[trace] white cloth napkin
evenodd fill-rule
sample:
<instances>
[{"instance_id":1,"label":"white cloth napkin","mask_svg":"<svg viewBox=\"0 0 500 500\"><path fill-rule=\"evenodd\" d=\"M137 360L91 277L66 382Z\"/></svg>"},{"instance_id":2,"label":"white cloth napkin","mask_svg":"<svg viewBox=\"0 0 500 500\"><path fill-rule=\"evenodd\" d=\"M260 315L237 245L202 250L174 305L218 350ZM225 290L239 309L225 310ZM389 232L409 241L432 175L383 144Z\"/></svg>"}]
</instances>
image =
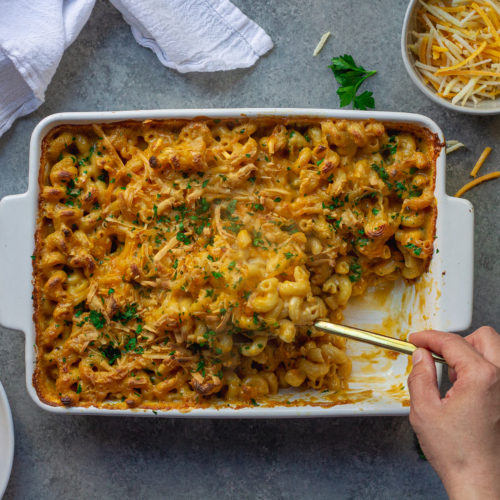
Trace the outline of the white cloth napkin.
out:
<instances>
[{"instance_id":1,"label":"white cloth napkin","mask_svg":"<svg viewBox=\"0 0 500 500\"><path fill-rule=\"evenodd\" d=\"M122 12L124 19L131 25L133 35L138 43L153 50L162 63L181 72L215 71L249 67L253 65L259 57L272 48L273 44L269 36L255 23L248 18L228 0L140 0L110 0L115 7Z\"/></svg>"},{"instance_id":2,"label":"white cloth napkin","mask_svg":"<svg viewBox=\"0 0 500 500\"><path fill-rule=\"evenodd\" d=\"M180 72L228 70L252 66L259 57L272 48L272 40L261 28L247 17L228 0L110 0L132 27L132 33L138 43L153 50L163 64ZM0 0L0 136L9 129L16 118L30 113L43 103L46 89L54 74L65 50L76 38L87 21L95 4L95 0Z\"/></svg>"},{"instance_id":3,"label":"white cloth napkin","mask_svg":"<svg viewBox=\"0 0 500 500\"><path fill-rule=\"evenodd\" d=\"M45 91L56 70L64 51L75 39L91 13L95 0L36 0L0 0L0 136L9 128L17 117L27 115L43 103Z\"/></svg>"}]
</instances>

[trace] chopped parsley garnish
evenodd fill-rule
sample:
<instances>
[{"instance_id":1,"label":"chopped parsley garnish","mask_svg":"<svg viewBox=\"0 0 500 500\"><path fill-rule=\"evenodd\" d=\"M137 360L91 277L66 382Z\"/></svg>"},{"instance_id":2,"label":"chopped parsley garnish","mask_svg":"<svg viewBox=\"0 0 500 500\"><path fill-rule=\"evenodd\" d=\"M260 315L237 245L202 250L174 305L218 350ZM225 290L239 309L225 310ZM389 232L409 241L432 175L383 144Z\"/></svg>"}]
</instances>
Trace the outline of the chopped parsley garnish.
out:
<instances>
[{"instance_id":1,"label":"chopped parsley garnish","mask_svg":"<svg viewBox=\"0 0 500 500\"><path fill-rule=\"evenodd\" d=\"M205 368L205 362L202 358L198 363L196 369L196 371L201 373L204 378L206 373Z\"/></svg>"},{"instance_id":2,"label":"chopped parsley garnish","mask_svg":"<svg viewBox=\"0 0 500 500\"><path fill-rule=\"evenodd\" d=\"M137 304L134 303L130 305L127 305L123 311L119 311L112 317L113 321L117 321L124 325L133 319L138 318L137 313Z\"/></svg>"},{"instance_id":3,"label":"chopped parsley garnish","mask_svg":"<svg viewBox=\"0 0 500 500\"><path fill-rule=\"evenodd\" d=\"M367 245L371 240L368 238L363 238L361 237L357 239L356 242L357 243L359 247L363 247Z\"/></svg>"},{"instance_id":4,"label":"chopped parsley garnish","mask_svg":"<svg viewBox=\"0 0 500 500\"><path fill-rule=\"evenodd\" d=\"M185 244L185 245L189 245L191 242L191 241L190 237L183 232L178 232L176 235L176 239L181 242Z\"/></svg>"},{"instance_id":5,"label":"chopped parsley garnish","mask_svg":"<svg viewBox=\"0 0 500 500\"><path fill-rule=\"evenodd\" d=\"M407 248L413 251L414 255L418 256L421 254L422 250L422 248L421 248L416 245L412 243L409 243L405 245L405 248Z\"/></svg>"},{"instance_id":6,"label":"chopped parsley garnish","mask_svg":"<svg viewBox=\"0 0 500 500\"><path fill-rule=\"evenodd\" d=\"M210 207L210 203L204 198L200 198L199 203L199 205L196 211L198 215L199 214L202 214L208 211Z\"/></svg>"},{"instance_id":7,"label":"chopped parsley garnish","mask_svg":"<svg viewBox=\"0 0 500 500\"><path fill-rule=\"evenodd\" d=\"M234 222L233 222L227 226L224 226L224 229L226 229L236 234L240 231L241 227L241 225Z\"/></svg>"},{"instance_id":8,"label":"chopped parsley garnish","mask_svg":"<svg viewBox=\"0 0 500 500\"><path fill-rule=\"evenodd\" d=\"M351 282L355 282L359 280L361 277L362 272L362 268L360 264L358 262L354 262L350 265L349 269L350 275L349 273L349 278Z\"/></svg>"},{"instance_id":9,"label":"chopped parsley garnish","mask_svg":"<svg viewBox=\"0 0 500 500\"><path fill-rule=\"evenodd\" d=\"M292 258L297 256L297 255L290 252L286 252L285 255L286 259L288 260Z\"/></svg>"},{"instance_id":10,"label":"chopped parsley garnish","mask_svg":"<svg viewBox=\"0 0 500 500\"><path fill-rule=\"evenodd\" d=\"M106 322L106 321L102 313L98 312L94 310L92 310L91 309L89 319L90 317L90 321L96 329L101 329L105 326Z\"/></svg>"},{"instance_id":11,"label":"chopped parsley garnish","mask_svg":"<svg viewBox=\"0 0 500 500\"><path fill-rule=\"evenodd\" d=\"M135 337L131 338L130 338L127 343L126 343L124 348L126 353L134 350L136 348L137 342L137 338Z\"/></svg>"},{"instance_id":12,"label":"chopped parsley garnish","mask_svg":"<svg viewBox=\"0 0 500 500\"><path fill-rule=\"evenodd\" d=\"M423 191L421 189L414 185L412 185L409 191L409 197L417 197L421 196Z\"/></svg>"},{"instance_id":13,"label":"chopped parsley garnish","mask_svg":"<svg viewBox=\"0 0 500 500\"><path fill-rule=\"evenodd\" d=\"M292 224L280 226L280 229L291 234L297 233L299 230L296 224L297 223L292 223Z\"/></svg>"},{"instance_id":14,"label":"chopped parsley garnish","mask_svg":"<svg viewBox=\"0 0 500 500\"><path fill-rule=\"evenodd\" d=\"M392 189L392 185L389 181L389 175L385 169L382 164L378 165L375 163L371 165L371 167L378 175L382 181L386 184L389 189Z\"/></svg>"},{"instance_id":15,"label":"chopped parsley garnish","mask_svg":"<svg viewBox=\"0 0 500 500\"><path fill-rule=\"evenodd\" d=\"M258 231L255 231L254 230L252 243L254 247L262 246L264 245L264 241L262 238L262 233Z\"/></svg>"},{"instance_id":16,"label":"chopped parsley garnish","mask_svg":"<svg viewBox=\"0 0 500 500\"><path fill-rule=\"evenodd\" d=\"M407 190L407 188L404 182L398 181L395 185L395 189L398 197L401 198L403 194L403 192Z\"/></svg>"},{"instance_id":17,"label":"chopped parsley garnish","mask_svg":"<svg viewBox=\"0 0 500 500\"><path fill-rule=\"evenodd\" d=\"M322 206L322 208L326 209L333 210L337 208L345 206L344 205L344 201L340 200L340 198L338 197L332 197L331 200L332 203L330 205L326 205L323 201ZM346 200L347 202L347 197Z\"/></svg>"},{"instance_id":18,"label":"chopped parsley garnish","mask_svg":"<svg viewBox=\"0 0 500 500\"><path fill-rule=\"evenodd\" d=\"M397 151L397 147L396 138L395 136L391 136L388 143L383 145L382 148L383 151L387 151L390 155L394 155Z\"/></svg>"},{"instance_id":19,"label":"chopped parsley garnish","mask_svg":"<svg viewBox=\"0 0 500 500\"><path fill-rule=\"evenodd\" d=\"M116 348L111 343L106 346L102 347L99 349L103 356L107 359L109 364L112 365L116 362L115 361L121 357L121 353L120 349Z\"/></svg>"},{"instance_id":20,"label":"chopped parsley garnish","mask_svg":"<svg viewBox=\"0 0 500 500\"><path fill-rule=\"evenodd\" d=\"M229 211L229 214L233 214L236 208L237 202L237 200L232 200L227 204L226 209L228 213Z\"/></svg>"}]
</instances>

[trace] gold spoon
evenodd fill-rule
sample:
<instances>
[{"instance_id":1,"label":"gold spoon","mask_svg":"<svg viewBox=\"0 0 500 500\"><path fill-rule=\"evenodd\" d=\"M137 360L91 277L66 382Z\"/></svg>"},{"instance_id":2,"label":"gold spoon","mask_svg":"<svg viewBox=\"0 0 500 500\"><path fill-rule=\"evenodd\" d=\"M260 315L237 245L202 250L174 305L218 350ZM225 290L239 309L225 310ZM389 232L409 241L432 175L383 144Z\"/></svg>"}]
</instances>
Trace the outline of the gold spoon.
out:
<instances>
[{"instance_id":1,"label":"gold spoon","mask_svg":"<svg viewBox=\"0 0 500 500\"><path fill-rule=\"evenodd\" d=\"M347 326L335 324L323 321L319 321L314 324L317 329L367 343L409 355L413 354L417 347L409 342L368 331L363 330ZM435 361L445 365L447 364L443 357L432 352L431 355Z\"/></svg>"}]
</instances>

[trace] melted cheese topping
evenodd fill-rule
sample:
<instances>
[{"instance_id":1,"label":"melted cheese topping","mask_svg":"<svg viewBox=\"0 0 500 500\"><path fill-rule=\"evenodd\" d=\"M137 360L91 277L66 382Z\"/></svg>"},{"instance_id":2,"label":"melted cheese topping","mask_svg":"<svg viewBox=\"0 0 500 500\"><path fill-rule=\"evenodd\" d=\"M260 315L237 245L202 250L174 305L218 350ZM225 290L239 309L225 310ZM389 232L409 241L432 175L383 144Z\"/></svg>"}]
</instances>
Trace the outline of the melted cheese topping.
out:
<instances>
[{"instance_id":1,"label":"melted cheese topping","mask_svg":"<svg viewBox=\"0 0 500 500\"><path fill-rule=\"evenodd\" d=\"M40 198L34 267L38 359L34 381L41 398L50 404L126 408L193 408L224 401L239 405L271 404L271 396L286 387L309 388L342 392L347 386L352 364L345 353L345 340L314 329L314 320L342 321L342 310L351 296L362 294L375 280L416 279L424 272L432 256L435 213L434 166L439 147L434 136L424 130L369 121L255 119L247 120L176 120L58 127L44 139L39 180Z\"/></svg>"}]
</instances>

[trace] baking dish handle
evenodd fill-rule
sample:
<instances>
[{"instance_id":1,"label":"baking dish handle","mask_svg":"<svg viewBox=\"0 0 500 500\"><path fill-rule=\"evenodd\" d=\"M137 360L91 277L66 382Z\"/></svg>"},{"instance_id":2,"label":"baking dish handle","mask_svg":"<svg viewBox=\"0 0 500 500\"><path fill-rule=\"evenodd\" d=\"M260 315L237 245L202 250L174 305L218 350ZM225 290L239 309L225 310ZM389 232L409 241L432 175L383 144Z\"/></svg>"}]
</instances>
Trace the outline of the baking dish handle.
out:
<instances>
[{"instance_id":1,"label":"baking dish handle","mask_svg":"<svg viewBox=\"0 0 500 500\"><path fill-rule=\"evenodd\" d=\"M440 234L451 235L445 240L437 242L437 247L441 253L441 261L447 266L443 268L442 275L443 285L442 289L441 306L443 317L447 318L443 328L448 331L461 331L470 327L472 320L473 305L474 229L474 210L472 205L468 200L446 196L446 200L438 216L441 226Z\"/></svg>"},{"instance_id":2,"label":"baking dish handle","mask_svg":"<svg viewBox=\"0 0 500 500\"><path fill-rule=\"evenodd\" d=\"M18 195L7 196L0 200L0 324L8 328L26 331L32 320L32 313L31 286L32 274L31 255L34 247L32 207L27 193Z\"/></svg>"}]
</instances>

